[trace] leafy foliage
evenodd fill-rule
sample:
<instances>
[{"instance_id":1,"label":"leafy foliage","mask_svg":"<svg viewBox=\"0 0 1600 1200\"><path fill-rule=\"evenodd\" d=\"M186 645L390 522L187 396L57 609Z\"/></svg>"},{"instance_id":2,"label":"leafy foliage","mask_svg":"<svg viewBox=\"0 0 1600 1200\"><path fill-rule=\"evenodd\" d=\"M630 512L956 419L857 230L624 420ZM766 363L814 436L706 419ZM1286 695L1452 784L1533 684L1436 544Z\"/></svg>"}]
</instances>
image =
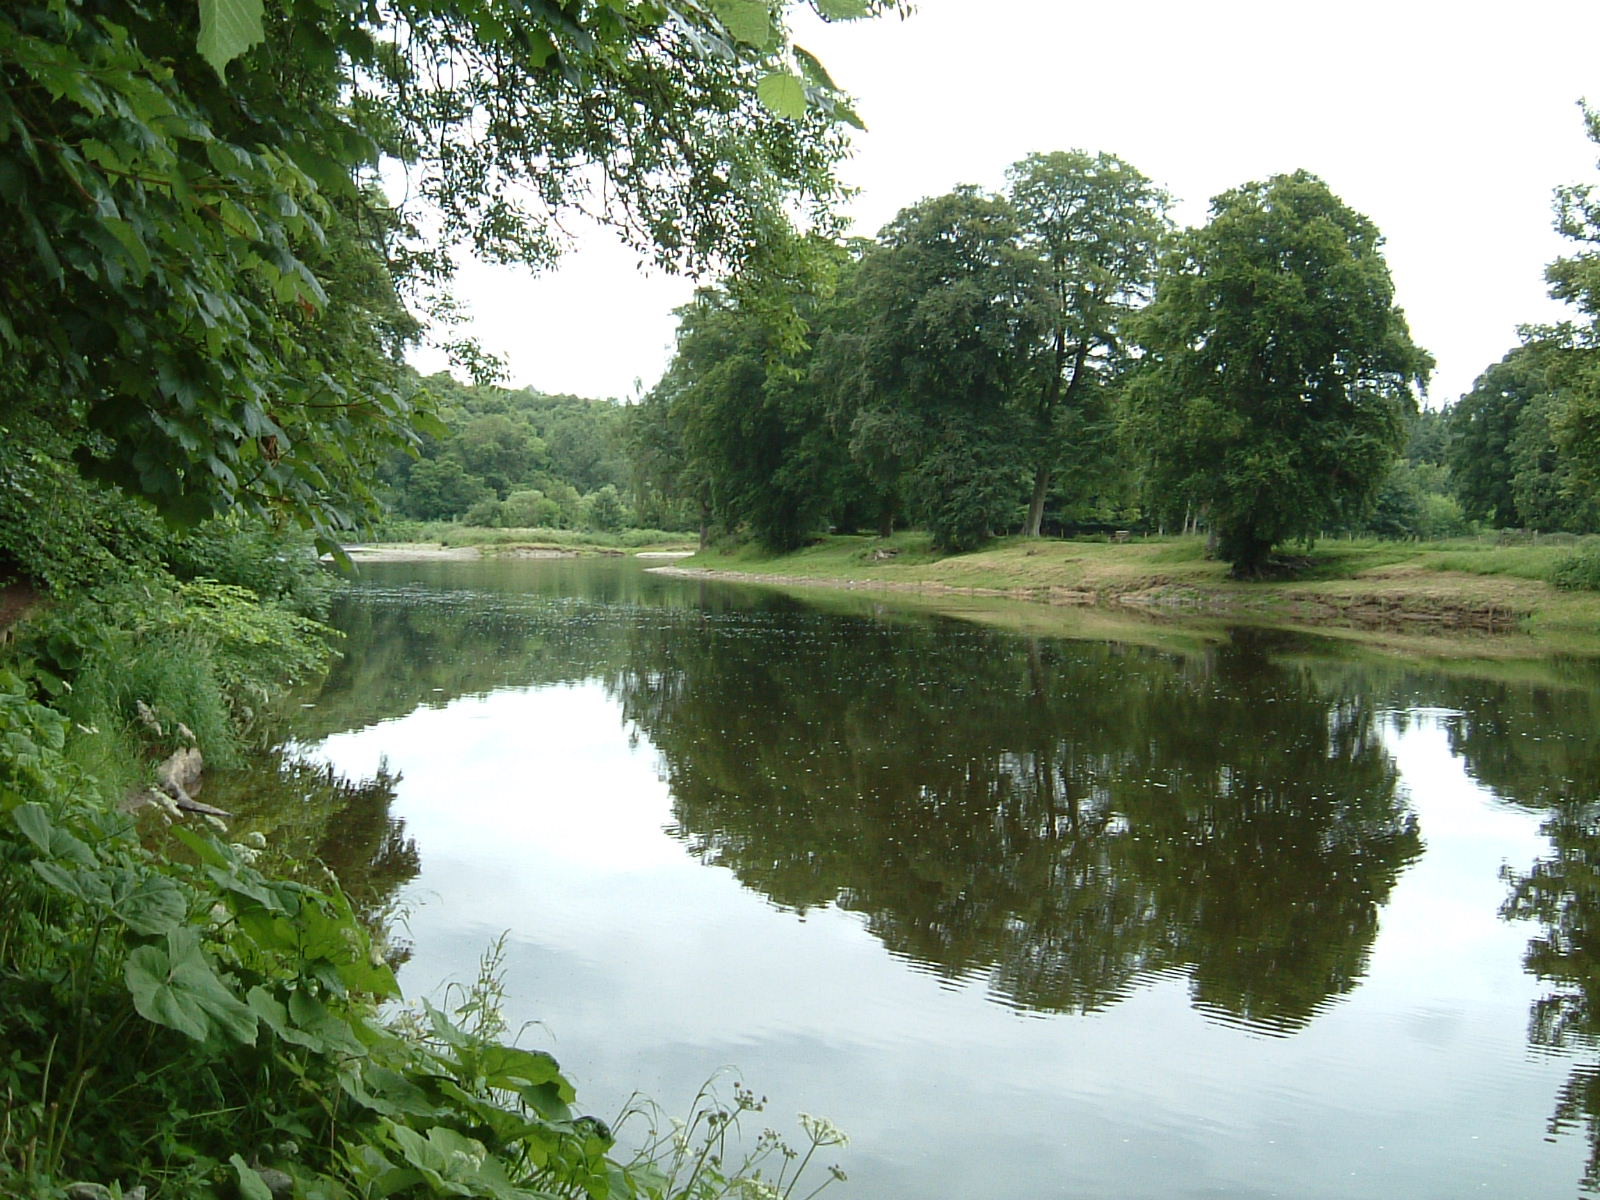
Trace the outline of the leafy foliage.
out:
<instances>
[{"instance_id":1,"label":"leafy foliage","mask_svg":"<svg viewBox=\"0 0 1600 1200\"><path fill-rule=\"evenodd\" d=\"M35 416L63 436L80 471L151 499L166 516L186 523L233 508L282 514L329 537L370 511L375 467L426 425L428 401L399 371L399 353L420 329L400 300L447 277L452 246L467 245L487 257L545 264L561 249L560 216L587 205L660 260L761 270L769 249L790 239L789 204L822 229L838 189L830 169L845 147L837 121L855 119L814 62L789 46L779 10L763 3L673 9L636 0L580 6L404 3L377 8L298 0L264 14L251 0L58 0L28 0L0 12L0 337L10 368L0 386L0 409ZM406 165L409 190L434 213L425 230L370 185L380 153ZM781 113L757 95L779 89Z\"/></svg>"},{"instance_id":2,"label":"leafy foliage","mask_svg":"<svg viewBox=\"0 0 1600 1200\"><path fill-rule=\"evenodd\" d=\"M865 253L843 299L846 332L825 344L836 409L852 431L852 454L872 466L879 490L909 505L909 515L926 526L943 549L967 548L1016 520L1016 488L975 487L954 498L941 490L952 473L970 477L993 464L993 447L1018 444L1017 416L1010 403L1029 375L1031 352L1042 336L1037 277L1019 246L1017 217L1008 202L967 186L903 209ZM1013 457L1012 471L1021 471L1022 461Z\"/></svg>"},{"instance_id":3,"label":"leafy foliage","mask_svg":"<svg viewBox=\"0 0 1600 1200\"><path fill-rule=\"evenodd\" d=\"M402 516L425 521L463 519L469 524L496 527L578 528L589 525L596 494L609 487L617 497L631 483L622 430L628 414L618 403L566 395L546 395L528 389L512 391L490 385L464 386L442 373L422 382L438 403L442 429L422 441L419 455L392 454L384 469L384 501ZM609 501L600 501L601 508L610 514Z\"/></svg>"},{"instance_id":4,"label":"leafy foliage","mask_svg":"<svg viewBox=\"0 0 1600 1200\"><path fill-rule=\"evenodd\" d=\"M1037 537L1054 474L1065 464L1076 468L1075 490L1082 493L1102 487L1106 461L1113 458L1110 396L1126 368L1125 325L1129 316L1147 300L1160 240L1166 232L1169 197L1138 171L1114 155L1073 151L1031 155L1008 170L1009 198L1019 217L1021 247L1036 257L1040 281L1037 298L1044 337L1036 352L1038 367L1035 399L1017 397L1030 425L1034 485L1024 532Z\"/></svg>"},{"instance_id":5,"label":"leafy foliage","mask_svg":"<svg viewBox=\"0 0 1600 1200\"><path fill-rule=\"evenodd\" d=\"M730 1194L746 1184L696 1143L675 1167L667 1154L620 1162L606 1124L574 1112L574 1089L549 1054L504 1042L492 969L441 1009L425 1002L398 1022L383 1018L378 1005L399 998L394 975L364 918L336 885L318 888L266 874L252 864L260 850L175 826L164 854L141 846L130 819L98 804L94 782L64 758L65 720L28 697L18 675L0 671L0 862L0 895L9 917L0 937L0 1032L9 1051L0 1073L8 1113L0 1137L0 1191L21 1198L57 1197L70 1179L94 1179L131 1189L137 1182L196 1197L261 1194L269 1171L286 1176L295 1194L330 1198L466 1195L526 1200L548 1197L710 1197ZM715 1147L726 1142L734 1113L709 1102L692 1118ZM776 1141L766 1153L779 1155L790 1178L793 1153ZM813 1145L834 1143L808 1129ZM744 1165L759 1180L759 1161Z\"/></svg>"},{"instance_id":6,"label":"leafy foliage","mask_svg":"<svg viewBox=\"0 0 1600 1200\"><path fill-rule=\"evenodd\" d=\"M1203 508L1223 556L1245 575L1260 570L1274 547L1289 540L1311 540L1326 526L1363 510L1403 444L1404 416L1415 406L1410 384L1424 380L1432 360L1411 341L1382 258L1378 230L1305 171L1233 189L1213 199L1211 223L1183 234L1165 261L1154 301L1141 317L1140 340L1148 352L1129 395L1128 432L1142 458L1153 494Z\"/></svg>"}]
</instances>

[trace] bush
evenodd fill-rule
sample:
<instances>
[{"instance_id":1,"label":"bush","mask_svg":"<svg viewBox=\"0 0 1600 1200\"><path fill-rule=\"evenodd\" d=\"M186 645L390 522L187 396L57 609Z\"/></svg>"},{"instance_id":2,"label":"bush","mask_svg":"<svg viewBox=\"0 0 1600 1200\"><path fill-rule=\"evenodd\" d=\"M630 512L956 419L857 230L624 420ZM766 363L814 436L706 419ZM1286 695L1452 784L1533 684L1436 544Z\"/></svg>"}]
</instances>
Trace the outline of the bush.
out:
<instances>
[{"instance_id":1,"label":"bush","mask_svg":"<svg viewBox=\"0 0 1600 1200\"><path fill-rule=\"evenodd\" d=\"M463 519L464 523L471 526L491 528L503 526L512 523L505 519L505 512L503 503L492 498L486 498L475 503L466 512Z\"/></svg>"},{"instance_id":2,"label":"bush","mask_svg":"<svg viewBox=\"0 0 1600 1200\"><path fill-rule=\"evenodd\" d=\"M1550 582L1555 586L1564 590L1589 590L1600 591L1600 545L1588 545L1560 561L1551 571Z\"/></svg>"},{"instance_id":3,"label":"bush","mask_svg":"<svg viewBox=\"0 0 1600 1200\"><path fill-rule=\"evenodd\" d=\"M615 485L607 484L584 499L585 526L596 531L615 533L627 527L632 523L632 514L627 510Z\"/></svg>"}]
</instances>

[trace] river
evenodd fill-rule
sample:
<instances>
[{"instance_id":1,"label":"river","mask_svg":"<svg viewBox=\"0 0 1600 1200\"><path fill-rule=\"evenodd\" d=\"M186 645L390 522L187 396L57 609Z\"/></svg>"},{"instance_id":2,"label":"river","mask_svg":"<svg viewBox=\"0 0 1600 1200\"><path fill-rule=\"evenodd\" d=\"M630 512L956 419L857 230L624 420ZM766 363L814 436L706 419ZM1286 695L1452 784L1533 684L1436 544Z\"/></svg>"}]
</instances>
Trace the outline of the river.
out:
<instances>
[{"instance_id":1,"label":"river","mask_svg":"<svg viewBox=\"0 0 1600 1200\"><path fill-rule=\"evenodd\" d=\"M850 1174L829 1197L910 1198L1538 1198L1599 1192L1600 1016L1589 999L1600 975L1600 665L1587 661L1418 663L1298 634L1158 626L1116 641L1063 615L1053 636L1024 635L841 592L810 597L653 575L631 560L369 565L335 612L347 655L292 723L295 749L354 778L396 772L392 802L345 876L382 857L383 891L410 954L401 981L411 996L474 977L482 952L503 933L507 1017L523 1040L560 1058L589 1111L612 1119L635 1089L680 1112L709 1077L729 1096L736 1080L770 1099L763 1123L794 1134L797 1111L829 1116L852 1140L828 1155ZM268 830L295 820L286 809L256 818Z\"/></svg>"}]
</instances>

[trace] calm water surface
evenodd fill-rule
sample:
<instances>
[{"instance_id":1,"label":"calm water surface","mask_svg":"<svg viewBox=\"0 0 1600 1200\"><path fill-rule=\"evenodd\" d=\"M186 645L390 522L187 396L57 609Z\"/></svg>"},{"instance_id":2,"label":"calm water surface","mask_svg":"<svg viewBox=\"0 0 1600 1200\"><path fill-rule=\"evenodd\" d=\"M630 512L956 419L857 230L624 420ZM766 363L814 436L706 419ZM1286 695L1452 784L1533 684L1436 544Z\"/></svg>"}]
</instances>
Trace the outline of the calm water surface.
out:
<instances>
[{"instance_id":1,"label":"calm water surface","mask_svg":"<svg viewBox=\"0 0 1600 1200\"><path fill-rule=\"evenodd\" d=\"M852 1135L840 1198L1542 1197L1596 1194L1592 1144L1600 1103L1596 964L1600 962L1599 667L1585 662L1442 672L1340 650L1338 643L1244 630L1180 651L1090 639L1024 637L827 593L813 604L769 592L648 575L632 561L371 566L336 618L349 635L346 660L301 715L298 744L353 776L399 771L383 861L421 868L400 890L413 954L401 977L413 996L472 976L484 947L505 930L509 1018L560 1058L590 1110L609 1118L636 1087L676 1110L720 1067L772 1099L765 1120L793 1132L796 1110L828 1115Z\"/></svg>"}]
</instances>

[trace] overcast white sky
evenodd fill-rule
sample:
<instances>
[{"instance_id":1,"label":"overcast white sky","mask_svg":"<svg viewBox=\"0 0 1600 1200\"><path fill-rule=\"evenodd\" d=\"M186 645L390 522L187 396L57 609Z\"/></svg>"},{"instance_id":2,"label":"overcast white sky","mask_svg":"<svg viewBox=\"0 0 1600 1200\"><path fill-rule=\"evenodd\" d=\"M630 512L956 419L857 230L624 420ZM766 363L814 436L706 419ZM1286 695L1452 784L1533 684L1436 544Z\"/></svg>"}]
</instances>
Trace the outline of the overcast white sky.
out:
<instances>
[{"instance_id":1,"label":"overcast white sky","mask_svg":"<svg viewBox=\"0 0 1600 1200\"><path fill-rule=\"evenodd\" d=\"M1600 98L1600 7L1591 0L1534 0L1512 5L1364 0L1312 5L1286 0L921 0L912 18L824 26L805 10L794 15L795 41L820 55L841 87L854 94L867 125L841 175L862 192L849 208L859 233L874 233L903 206L965 182L1000 190L1006 166L1031 152L1074 148L1118 154L1175 194L1180 224L1203 223L1210 197L1237 184L1304 166L1377 223L1413 336L1439 360L1430 402L1450 403L1515 342L1518 324L1556 318L1562 310L1545 297L1543 266L1572 247L1552 230L1552 190L1561 183L1600 180L1576 101ZM656 382L671 353L674 307L688 299L694 284L644 269L604 234L595 233L553 273L468 265L457 291L472 313L471 333L509 362L511 385L625 399Z\"/></svg>"}]
</instances>

